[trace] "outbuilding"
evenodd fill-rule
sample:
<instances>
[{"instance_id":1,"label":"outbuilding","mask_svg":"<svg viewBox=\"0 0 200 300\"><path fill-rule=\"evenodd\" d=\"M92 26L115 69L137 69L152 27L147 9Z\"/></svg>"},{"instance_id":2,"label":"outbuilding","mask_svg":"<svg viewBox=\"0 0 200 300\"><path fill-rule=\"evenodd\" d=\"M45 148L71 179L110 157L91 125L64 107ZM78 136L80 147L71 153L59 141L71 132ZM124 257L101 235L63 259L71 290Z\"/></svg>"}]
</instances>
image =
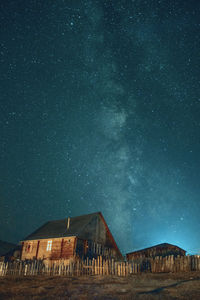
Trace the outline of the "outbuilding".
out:
<instances>
[{"instance_id":1,"label":"outbuilding","mask_svg":"<svg viewBox=\"0 0 200 300\"><path fill-rule=\"evenodd\" d=\"M158 256L163 256L161 257L172 255L176 256L180 255L181 256L185 256L186 252L186 251L179 247L178 246L167 243L163 243L154 246L139 250L129 253L126 254L126 258L128 262L129 261L140 258L152 258Z\"/></svg>"},{"instance_id":2,"label":"outbuilding","mask_svg":"<svg viewBox=\"0 0 200 300\"><path fill-rule=\"evenodd\" d=\"M3 241L0 240L0 261L12 261L20 258L21 246L19 245L14 244L9 242Z\"/></svg>"}]
</instances>

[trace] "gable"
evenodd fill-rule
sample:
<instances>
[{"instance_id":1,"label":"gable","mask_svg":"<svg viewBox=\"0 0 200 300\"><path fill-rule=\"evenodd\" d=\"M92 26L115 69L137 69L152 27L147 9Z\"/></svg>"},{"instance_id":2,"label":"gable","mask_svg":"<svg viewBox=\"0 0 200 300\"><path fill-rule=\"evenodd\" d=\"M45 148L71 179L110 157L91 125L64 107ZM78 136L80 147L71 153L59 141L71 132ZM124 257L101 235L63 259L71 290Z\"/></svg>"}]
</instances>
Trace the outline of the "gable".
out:
<instances>
[{"instance_id":1,"label":"gable","mask_svg":"<svg viewBox=\"0 0 200 300\"><path fill-rule=\"evenodd\" d=\"M91 240L97 243L99 243L109 248L114 248L116 251L118 256L122 258L122 255L112 235L104 218L102 214L100 212L92 217L90 221L82 230L80 234L80 238Z\"/></svg>"}]
</instances>

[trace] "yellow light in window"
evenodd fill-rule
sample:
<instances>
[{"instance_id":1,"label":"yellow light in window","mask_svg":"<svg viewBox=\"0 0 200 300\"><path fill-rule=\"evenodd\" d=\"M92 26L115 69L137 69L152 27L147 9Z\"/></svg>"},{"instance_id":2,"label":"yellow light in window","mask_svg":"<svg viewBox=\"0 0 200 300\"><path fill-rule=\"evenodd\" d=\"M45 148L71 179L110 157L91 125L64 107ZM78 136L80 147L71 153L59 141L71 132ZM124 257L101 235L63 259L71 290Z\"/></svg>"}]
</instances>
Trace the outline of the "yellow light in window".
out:
<instances>
[{"instance_id":1,"label":"yellow light in window","mask_svg":"<svg viewBox=\"0 0 200 300\"><path fill-rule=\"evenodd\" d=\"M46 249L47 251L51 251L52 247L52 241L48 241L47 244L47 248Z\"/></svg>"}]
</instances>

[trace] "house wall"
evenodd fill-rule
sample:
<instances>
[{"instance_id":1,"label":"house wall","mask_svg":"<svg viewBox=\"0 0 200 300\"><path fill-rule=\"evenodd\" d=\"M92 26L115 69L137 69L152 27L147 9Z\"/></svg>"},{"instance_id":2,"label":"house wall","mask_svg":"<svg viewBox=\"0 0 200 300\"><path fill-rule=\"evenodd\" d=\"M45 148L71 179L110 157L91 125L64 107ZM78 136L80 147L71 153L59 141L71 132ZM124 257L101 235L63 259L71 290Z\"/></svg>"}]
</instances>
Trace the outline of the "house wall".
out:
<instances>
[{"instance_id":1,"label":"house wall","mask_svg":"<svg viewBox=\"0 0 200 300\"><path fill-rule=\"evenodd\" d=\"M74 237L69 237L65 238L60 238L46 239L27 241L24 242L22 249L21 259L23 260L27 259L28 260L36 259L53 260L64 259L68 259L76 257L82 258L86 257L95 258L100 255L104 257L112 257L112 258L116 257L116 251L114 248L106 247L103 244ZM51 249L47 250L48 246L48 242L52 242Z\"/></svg>"},{"instance_id":2,"label":"house wall","mask_svg":"<svg viewBox=\"0 0 200 300\"><path fill-rule=\"evenodd\" d=\"M76 237L68 237L64 238L53 238L29 241L24 241L21 258L22 260L29 259L68 259L74 256L75 252L76 241Z\"/></svg>"},{"instance_id":3,"label":"house wall","mask_svg":"<svg viewBox=\"0 0 200 300\"><path fill-rule=\"evenodd\" d=\"M89 257L90 259L95 258L96 258L99 256L101 256L105 258L116 258L117 256L116 250L112 247L107 247L104 245L103 244L94 242L94 241L77 238L76 249L76 256L80 258L84 258Z\"/></svg>"},{"instance_id":4,"label":"house wall","mask_svg":"<svg viewBox=\"0 0 200 300\"><path fill-rule=\"evenodd\" d=\"M23 260L28 259L34 259L32 258L36 257L37 247L38 242L37 240L35 241L27 241L23 242L22 247L21 259Z\"/></svg>"},{"instance_id":5,"label":"house wall","mask_svg":"<svg viewBox=\"0 0 200 300\"><path fill-rule=\"evenodd\" d=\"M51 259L67 259L72 257L75 255L76 239L75 237L67 237L69 238L65 238L55 239L52 245L52 248Z\"/></svg>"}]
</instances>

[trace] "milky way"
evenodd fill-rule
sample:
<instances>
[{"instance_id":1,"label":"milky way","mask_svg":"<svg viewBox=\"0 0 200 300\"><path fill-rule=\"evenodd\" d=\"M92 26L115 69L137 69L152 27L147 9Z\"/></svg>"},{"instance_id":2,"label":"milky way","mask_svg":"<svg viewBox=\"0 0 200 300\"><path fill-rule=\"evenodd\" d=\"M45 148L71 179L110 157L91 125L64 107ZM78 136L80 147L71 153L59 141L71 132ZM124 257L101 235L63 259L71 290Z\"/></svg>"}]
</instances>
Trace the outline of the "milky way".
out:
<instances>
[{"instance_id":1,"label":"milky way","mask_svg":"<svg viewBox=\"0 0 200 300\"><path fill-rule=\"evenodd\" d=\"M1 48L0 52L1 72L0 86L1 108L0 194L1 204L0 216L1 222L0 239L17 242L48 220L63 218L98 211L102 212L119 246L123 253L163 242L176 244L191 253L200 253L199 235L200 229L199 215L200 209L199 193L200 161L200 146L199 51L200 47L199 24L200 15L198 1L139 1L27 1L21 0L17 2L9 0L1 4Z\"/></svg>"}]
</instances>

